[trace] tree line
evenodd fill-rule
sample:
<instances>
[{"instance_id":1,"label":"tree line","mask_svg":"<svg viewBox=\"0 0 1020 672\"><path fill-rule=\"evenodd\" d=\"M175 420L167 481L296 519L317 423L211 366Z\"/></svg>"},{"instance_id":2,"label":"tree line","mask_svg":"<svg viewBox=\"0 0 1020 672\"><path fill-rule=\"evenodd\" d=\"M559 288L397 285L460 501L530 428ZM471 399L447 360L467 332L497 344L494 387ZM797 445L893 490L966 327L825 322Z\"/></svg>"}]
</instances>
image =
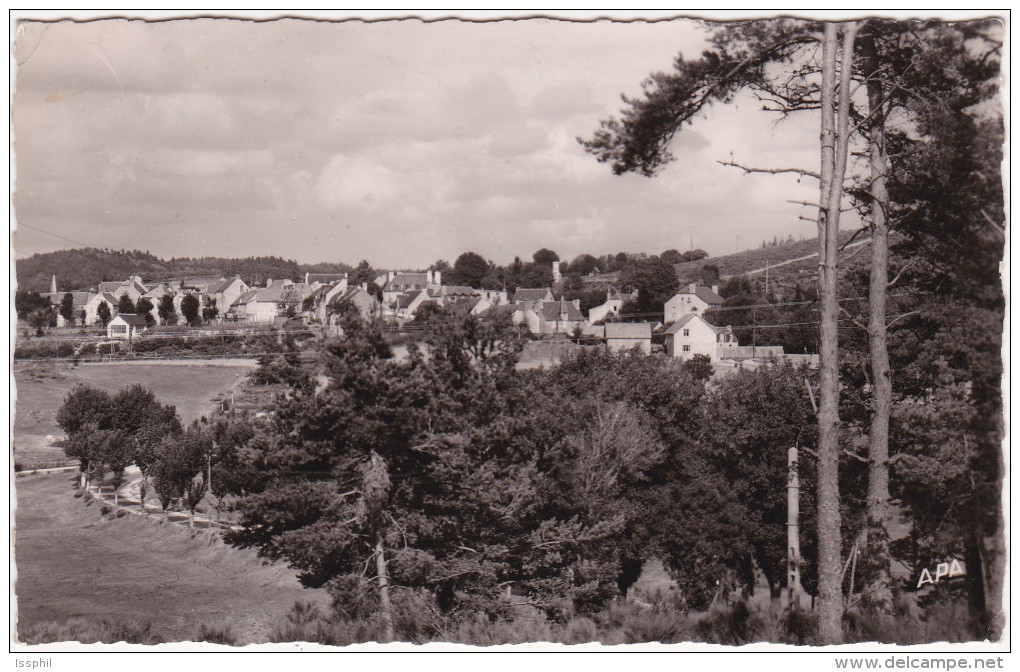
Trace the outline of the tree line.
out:
<instances>
[{"instance_id":1,"label":"tree line","mask_svg":"<svg viewBox=\"0 0 1020 672\"><path fill-rule=\"evenodd\" d=\"M889 348L890 328L903 318L927 312L921 308L890 318L887 313L887 289L901 280L916 263L906 258L890 280L889 231L901 231L907 242L901 247L941 267L945 275L981 281L985 302L993 312L1001 289L996 278L988 278L1002 254L1003 204L997 157L1002 138L1001 108L996 104L1002 22L991 20L949 24L935 21L908 23L876 19L838 23L778 19L730 24L712 30L709 48L698 58L677 57L673 73L658 73L646 80L642 98L626 98L622 118L606 120L592 138L579 140L598 160L609 163L617 174L632 171L652 177L674 158L669 147L674 136L712 104L731 102L740 92L750 92L768 110L787 116L818 110L820 121L820 169L802 166L750 166L723 160L747 173L792 174L817 180L820 187L816 209L819 232L819 349L821 357L819 461L821 612L826 643L839 643L844 610L839 587L843 550L847 547L835 532L840 526L840 319L847 311L839 306L838 232L840 215L846 205L859 211L871 232L867 315L849 315L852 322L867 332L868 429L867 443L868 528L853 545L864 550L869 602L882 613L892 609L889 526L891 522L891 423L896 402ZM979 516L985 533L998 540L983 567L998 566L983 579L1001 582L1001 524L992 509ZM955 269L945 267L946 240L973 243L982 266L962 260ZM847 174L850 154L865 158L865 170ZM1001 337L1001 312L985 334L991 342ZM985 457L982 465L990 481L1001 477L1001 470ZM969 141L996 138L973 153ZM965 299L954 306L960 313L975 307ZM941 198L946 192L962 196L953 203ZM963 536L958 547L976 545Z\"/></svg>"}]
</instances>

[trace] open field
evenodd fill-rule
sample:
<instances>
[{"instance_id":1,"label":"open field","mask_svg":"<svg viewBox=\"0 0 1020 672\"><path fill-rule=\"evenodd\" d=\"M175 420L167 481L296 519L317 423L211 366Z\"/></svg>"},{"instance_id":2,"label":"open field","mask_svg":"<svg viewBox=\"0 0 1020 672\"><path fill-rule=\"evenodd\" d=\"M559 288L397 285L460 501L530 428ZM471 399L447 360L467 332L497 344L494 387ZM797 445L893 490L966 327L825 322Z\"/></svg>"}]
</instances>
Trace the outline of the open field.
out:
<instances>
[{"instance_id":1,"label":"open field","mask_svg":"<svg viewBox=\"0 0 1020 672\"><path fill-rule=\"evenodd\" d=\"M754 274L765 271L766 266L775 268L774 277L796 277L802 273L811 278L817 273L818 263L817 259L818 247L817 239L812 237L805 240L781 243L777 246L751 249L732 254L706 258L697 261L680 263L676 265L678 276L684 279L694 277L703 266L714 265L718 268L722 279L745 274ZM853 247L849 247L840 254L843 261L854 253L858 244L863 245L870 239L865 236L858 236ZM839 233L839 245L846 245L853 237L856 231L844 230Z\"/></svg>"},{"instance_id":2,"label":"open field","mask_svg":"<svg viewBox=\"0 0 1020 672\"><path fill-rule=\"evenodd\" d=\"M286 615L297 600L328 605L326 591L302 589L293 571L284 566L265 564L253 551L229 547L205 533L133 515L112 519L101 515L99 502L88 504L73 496L74 474L30 475L16 479L17 498L15 555L18 575L15 591L18 603L18 630L21 640L48 628L56 631L71 619L122 621L138 628L150 623L152 632L171 642L197 638L201 626L228 628L238 644L265 641L275 627L286 622Z\"/></svg>"},{"instance_id":3,"label":"open field","mask_svg":"<svg viewBox=\"0 0 1020 672\"><path fill-rule=\"evenodd\" d=\"M135 383L151 388L161 402L175 405L183 423L187 424L209 413L214 405L214 398L226 392L254 367L254 360L233 359L207 362L202 360L143 362L117 362L74 365L61 362L17 362L13 368L17 395L14 430L16 460L25 468L47 465L64 459L63 451L46 440L47 436L61 436L55 416L67 393L81 382L113 392Z\"/></svg>"}]
</instances>

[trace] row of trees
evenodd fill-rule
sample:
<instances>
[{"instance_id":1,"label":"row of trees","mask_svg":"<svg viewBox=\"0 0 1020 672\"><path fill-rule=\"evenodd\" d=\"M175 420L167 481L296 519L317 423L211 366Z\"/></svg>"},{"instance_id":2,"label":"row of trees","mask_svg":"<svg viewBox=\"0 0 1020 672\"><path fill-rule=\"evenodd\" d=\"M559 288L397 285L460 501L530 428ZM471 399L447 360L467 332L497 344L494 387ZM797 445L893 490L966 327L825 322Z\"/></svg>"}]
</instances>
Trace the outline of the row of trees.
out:
<instances>
[{"instance_id":1,"label":"row of trees","mask_svg":"<svg viewBox=\"0 0 1020 672\"><path fill-rule=\"evenodd\" d=\"M202 474L212 455L215 436L212 427L196 423L184 430L173 405L162 405L151 391L139 385L132 385L114 394L81 384L68 394L57 415L57 423L66 435L65 454L79 461L80 487L87 488L91 482L102 482L107 473L112 473L114 487L120 487L127 466L136 465L142 472L141 502L143 509L147 495L153 490L165 511L176 499L192 512L206 492L208 481Z\"/></svg>"}]
</instances>

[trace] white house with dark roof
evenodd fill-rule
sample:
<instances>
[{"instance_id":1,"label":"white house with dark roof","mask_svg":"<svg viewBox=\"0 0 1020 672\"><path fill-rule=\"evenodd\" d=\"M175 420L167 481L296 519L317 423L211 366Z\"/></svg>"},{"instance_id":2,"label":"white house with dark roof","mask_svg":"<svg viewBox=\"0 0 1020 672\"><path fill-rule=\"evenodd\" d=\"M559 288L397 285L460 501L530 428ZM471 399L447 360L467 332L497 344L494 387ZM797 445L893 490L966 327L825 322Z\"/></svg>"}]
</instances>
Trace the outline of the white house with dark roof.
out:
<instances>
[{"instance_id":1,"label":"white house with dark roof","mask_svg":"<svg viewBox=\"0 0 1020 672\"><path fill-rule=\"evenodd\" d=\"M606 300L603 304L590 308L587 321L591 324L602 322L608 317L618 315L624 303L623 299L615 289L611 288L607 290L607 296Z\"/></svg>"},{"instance_id":2,"label":"white house with dark roof","mask_svg":"<svg viewBox=\"0 0 1020 672\"><path fill-rule=\"evenodd\" d=\"M375 296L369 293L364 286L354 286L332 296L326 303L324 323L333 326L337 325L339 315L345 306L352 305L357 309L363 319L369 320L381 315L382 305Z\"/></svg>"},{"instance_id":3,"label":"white house with dark roof","mask_svg":"<svg viewBox=\"0 0 1020 672\"><path fill-rule=\"evenodd\" d=\"M405 293L398 298L396 306L396 313L397 317L406 319L413 318L416 312L420 306L427 302L436 302L435 298L431 297L428 291L423 290L411 290Z\"/></svg>"},{"instance_id":4,"label":"white house with dark roof","mask_svg":"<svg viewBox=\"0 0 1020 672\"><path fill-rule=\"evenodd\" d=\"M207 291L208 298L214 300L221 319L242 293L249 291L251 289L238 275L232 278L224 278L218 283L209 287Z\"/></svg>"},{"instance_id":5,"label":"white house with dark roof","mask_svg":"<svg viewBox=\"0 0 1020 672\"><path fill-rule=\"evenodd\" d=\"M725 357L727 350L739 346L730 326L718 327L707 322L702 315L692 312L685 315L664 330L666 350L670 357L686 360L696 355L707 355L714 363Z\"/></svg>"},{"instance_id":6,"label":"white house with dark roof","mask_svg":"<svg viewBox=\"0 0 1020 672\"><path fill-rule=\"evenodd\" d=\"M668 324L676 321L685 315L691 313L703 314L710 308L722 305L725 301L718 293L718 285L710 288L694 284L690 284L666 302L664 308L664 322Z\"/></svg>"},{"instance_id":7,"label":"white house with dark roof","mask_svg":"<svg viewBox=\"0 0 1020 672\"><path fill-rule=\"evenodd\" d=\"M147 323L144 316L135 314L122 313L115 316L107 325L107 337L112 340L131 340L138 337L147 330Z\"/></svg>"}]
</instances>

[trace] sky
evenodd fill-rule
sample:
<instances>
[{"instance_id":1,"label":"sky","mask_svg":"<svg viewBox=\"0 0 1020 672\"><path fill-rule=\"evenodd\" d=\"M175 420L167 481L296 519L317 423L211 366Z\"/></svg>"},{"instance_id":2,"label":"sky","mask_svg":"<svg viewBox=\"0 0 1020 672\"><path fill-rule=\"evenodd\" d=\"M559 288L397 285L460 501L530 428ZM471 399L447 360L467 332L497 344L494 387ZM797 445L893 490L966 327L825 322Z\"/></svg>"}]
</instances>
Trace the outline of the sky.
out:
<instances>
[{"instance_id":1,"label":"sky","mask_svg":"<svg viewBox=\"0 0 1020 672\"><path fill-rule=\"evenodd\" d=\"M649 73L669 70L678 53L696 57L705 45L706 25L699 21L579 22L534 19L496 22L351 21L194 19L166 21L21 22L15 32L14 138L16 257L79 246L146 250L161 257L277 255L303 263L368 261L376 268L421 268L471 249L501 265L545 247L570 260L577 255L703 248L713 256L758 246L763 239L815 236L813 212L788 200L816 200L816 185L793 176L750 176L716 162L731 159L756 166L817 168L817 113L791 117L781 123L748 97L714 108L679 133L671 149L678 159L655 178L614 174L577 143L621 110L621 92L635 97Z\"/></svg>"}]
</instances>

